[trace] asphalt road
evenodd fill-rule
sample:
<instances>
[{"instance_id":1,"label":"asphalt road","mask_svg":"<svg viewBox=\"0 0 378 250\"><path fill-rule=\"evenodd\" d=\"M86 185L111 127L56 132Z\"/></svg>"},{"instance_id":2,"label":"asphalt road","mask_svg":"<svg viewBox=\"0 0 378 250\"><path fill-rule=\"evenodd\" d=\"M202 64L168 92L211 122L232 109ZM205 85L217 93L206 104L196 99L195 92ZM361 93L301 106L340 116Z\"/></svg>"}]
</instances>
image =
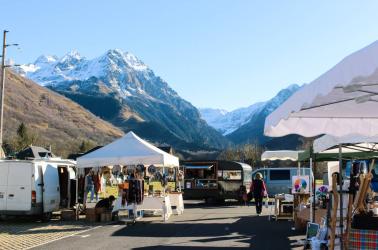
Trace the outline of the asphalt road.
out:
<instances>
[{"instance_id":1,"label":"asphalt road","mask_svg":"<svg viewBox=\"0 0 378 250\"><path fill-rule=\"evenodd\" d=\"M117 224L102 226L93 230L47 244L35 249L149 249L211 249L249 248L254 249L295 249L293 245L297 239L303 239L303 236L296 232L291 230L292 222L286 221L269 221L267 211L264 211L262 216L256 216L254 206L247 207L234 204L230 204L223 206L205 206L201 204L186 204L184 214L179 216L175 215L171 216L167 222L161 222L160 218L156 218L151 222L138 222L134 225Z\"/></svg>"}]
</instances>

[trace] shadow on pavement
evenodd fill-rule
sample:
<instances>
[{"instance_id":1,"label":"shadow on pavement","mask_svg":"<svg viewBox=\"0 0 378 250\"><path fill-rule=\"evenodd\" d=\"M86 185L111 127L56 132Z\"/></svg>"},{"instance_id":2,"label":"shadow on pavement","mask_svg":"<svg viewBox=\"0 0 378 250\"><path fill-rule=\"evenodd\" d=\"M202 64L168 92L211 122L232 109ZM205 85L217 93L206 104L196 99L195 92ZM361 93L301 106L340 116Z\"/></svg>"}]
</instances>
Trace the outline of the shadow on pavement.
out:
<instances>
[{"instance_id":1,"label":"shadow on pavement","mask_svg":"<svg viewBox=\"0 0 378 250\"><path fill-rule=\"evenodd\" d=\"M239 242L253 249L290 249L291 243L289 239L290 236L296 236L295 232L291 231L292 222L284 221L268 221L268 216L245 216L232 223L217 223L216 221L205 223L182 223L175 224L171 223L156 223L145 225L136 224L135 226L123 228L113 233L113 237L120 237L124 236L133 237L146 237L171 238L177 241L185 237L185 244L193 244L197 246L181 246L179 242L162 246L144 247L138 249L177 249L198 248L198 243L213 243L220 246L215 249L227 249L222 246L222 241L228 241L227 246L234 243L236 248Z\"/></svg>"}]
</instances>

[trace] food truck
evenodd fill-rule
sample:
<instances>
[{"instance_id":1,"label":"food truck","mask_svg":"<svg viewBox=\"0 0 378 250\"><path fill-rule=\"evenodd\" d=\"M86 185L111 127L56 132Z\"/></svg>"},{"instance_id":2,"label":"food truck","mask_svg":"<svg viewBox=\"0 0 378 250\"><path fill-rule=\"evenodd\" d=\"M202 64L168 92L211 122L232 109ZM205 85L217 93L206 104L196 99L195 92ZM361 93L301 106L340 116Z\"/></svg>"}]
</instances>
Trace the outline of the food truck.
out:
<instances>
[{"instance_id":1,"label":"food truck","mask_svg":"<svg viewBox=\"0 0 378 250\"><path fill-rule=\"evenodd\" d=\"M184 175L184 199L203 199L207 202L222 202L226 199L232 199L239 200L240 196L241 188L246 188L246 192L248 192L252 181L252 167L248 164L230 161L225 161L215 160L213 161L188 161L183 163Z\"/></svg>"}]
</instances>

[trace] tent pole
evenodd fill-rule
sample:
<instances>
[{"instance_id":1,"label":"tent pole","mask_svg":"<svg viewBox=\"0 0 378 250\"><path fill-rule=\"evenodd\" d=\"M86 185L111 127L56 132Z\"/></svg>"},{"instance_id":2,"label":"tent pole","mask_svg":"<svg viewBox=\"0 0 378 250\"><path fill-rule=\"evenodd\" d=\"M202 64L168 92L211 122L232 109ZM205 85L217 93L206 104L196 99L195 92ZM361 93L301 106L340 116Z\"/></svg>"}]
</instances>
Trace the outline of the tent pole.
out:
<instances>
[{"instance_id":1,"label":"tent pole","mask_svg":"<svg viewBox=\"0 0 378 250\"><path fill-rule=\"evenodd\" d=\"M315 223L315 218L316 218L315 214L315 210L316 194L316 184L315 177L316 161L316 154L313 154L314 159L312 173L313 180L312 184L313 196L313 206L312 208L313 210L312 217L313 215L312 222Z\"/></svg>"},{"instance_id":2,"label":"tent pole","mask_svg":"<svg viewBox=\"0 0 378 250\"><path fill-rule=\"evenodd\" d=\"M301 176L300 169L300 162L298 159L298 165L297 176Z\"/></svg>"},{"instance_id":3,"label":"tent pole","mask_svg":"<svg viewBox=\"0 0 378 250\"><path fill-rule=\"evenodd\" d=\"M75 216L76 220L79 220L79 211L78 194L78 169L76 166L75 171L76 169L75 174Z\"/></svg>"},{"instance_id":4,"label":"tent pole","mask_svg":"<svg viewBox=\"0 0 378 250\"><path fill-rule=\"evenodd\" d=\"M339 144L339 187L340 205L340 237L340 246L342 250L343 248L343 236L342 238L343 232L343 202L342 189L343 184L342 183L342 144Z\"/></svg>"},{"instance_id":5,"label":"tent pole","mask_svg":"<svg viewBox=\"0 0 378 250\"><path fill-rule=\"evenodd\" d=\"M313 223L315 221L311 220L313 219L313 211L312 206L313 208L314 204L310 202L310 219ZM313 165L312 153L310 153L310 168L312 171ZM309 179L310 181L309 186L313 182L313 178L311 174L310 175ZM309 191L310 189L310 199L311 201L312 190L311 186L310 186Z\"/></svg>"}]
</instances>

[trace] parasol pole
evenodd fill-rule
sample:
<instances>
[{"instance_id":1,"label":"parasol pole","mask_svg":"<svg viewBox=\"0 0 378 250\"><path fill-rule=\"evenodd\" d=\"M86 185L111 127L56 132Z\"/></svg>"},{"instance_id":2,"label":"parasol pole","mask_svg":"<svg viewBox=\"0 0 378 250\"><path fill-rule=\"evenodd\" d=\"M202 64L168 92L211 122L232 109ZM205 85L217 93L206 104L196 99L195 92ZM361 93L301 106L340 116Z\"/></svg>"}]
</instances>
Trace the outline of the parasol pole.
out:
<instances>
[{"instance_id":1,"label":"parasol pole","mask_svg":"<svg viewBox=\"0 0 378 250\"><path fill-rule=\"evenodd\" d=\"M342 144L339 144L339 184L340 208L340 246L342 250L343 248L343 210L343 203L342 190L343 192L342 183Z\"/></svg>"}]
</instances>

